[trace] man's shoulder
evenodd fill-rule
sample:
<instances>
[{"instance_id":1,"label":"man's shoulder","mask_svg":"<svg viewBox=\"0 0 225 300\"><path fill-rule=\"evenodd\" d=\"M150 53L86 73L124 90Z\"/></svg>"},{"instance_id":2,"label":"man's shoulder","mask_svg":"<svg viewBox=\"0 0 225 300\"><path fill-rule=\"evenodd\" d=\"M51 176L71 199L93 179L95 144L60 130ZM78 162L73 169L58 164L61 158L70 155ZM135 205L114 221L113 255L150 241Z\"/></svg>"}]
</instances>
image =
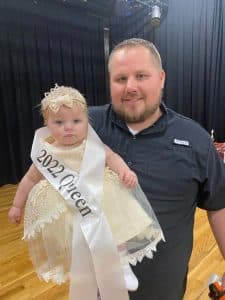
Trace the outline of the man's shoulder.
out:
<instances>
[{"instance_id":1,"label":"man's shoulder","mask_svg":"<svg viewBox=\"0 0 225 300\"><path fill-rule=\"evenodd\" d=\"M203 126L196 121L188 117L176 112L171 109L168 108L167 110L169 118L168 117L168 122L169 126L178 136L183 137L193 142L191 143L195 145L200 145L204 144L209 146L211 142L210 134L209 134Z\"/></svg>"},{"instance_id":2,"label":"man's shoulder","mask_svg":"<svg viewBox=\"0 0 225 300\"><path fill-rule=\"evenodd\" d=\"M208 135L207 131L203 128L201 124L194 120L189 117L183 115L171 109L167 108L167 110L169 118L169 122L174 122L177 127L183 126L182 127L182 129L193 130L197 132L203 133L207 135Z\"/></svg>"},{"instance_id":3,"label":"man's shoulder","mask_svg":"<svg viewBox=\"0 0 225 300\"><path fill-rule=\"evenodd\" d=\"M94 128L98 128L100 126L104 126L105 122L108 122L109 118L110 120L111 110L111 106L110 104L106 104L106 105L97 106L93 106L89 107L88 112L89 119L90 123Z\"/></svg>"},{"instance_id":4,"label":"man's shoulder","mask_svg":"<svg viewBox=\"0 0 225 300\"><path fill-rule=\"evenodd\" d=\"M109 104L104 104L106 105L96 106L91 106L88 108L89 116L93 116L103 114L110 110L111 109L111 105Z\"/></svg>"}]
</instances>

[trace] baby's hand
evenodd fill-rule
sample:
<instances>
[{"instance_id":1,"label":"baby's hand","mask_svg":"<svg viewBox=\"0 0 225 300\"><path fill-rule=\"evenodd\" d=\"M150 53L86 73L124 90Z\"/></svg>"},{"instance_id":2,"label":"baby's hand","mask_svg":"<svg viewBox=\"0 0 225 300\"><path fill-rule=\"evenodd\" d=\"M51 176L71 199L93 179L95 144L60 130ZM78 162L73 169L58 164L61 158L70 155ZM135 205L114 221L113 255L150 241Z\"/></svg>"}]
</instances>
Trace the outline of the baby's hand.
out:
<instances>
[{"instance_id":1,"label":"baby's hand","mask_svg":"<svg viewBox=\"0 0 225 300\"><path fill-rule=\"evenodd\" d=\"M11 223L16 224L20 224L21 220L22 210L21 208L18 208L14 206L12 206L9 211L8 216L9 219Z\"/></svg>"},{"instance_id":2,"label":"baby's hand","mask_svg":"<svg viewBox=\"0 0 225 300\"><path fill-rule=\"evenodd\" d=\"M120 180L122 181L127 188L132 188L136 186L138 182L138 181L137 177L135 173L129 169L124 169L119 175Z\"/></svg>"}]
</instances>

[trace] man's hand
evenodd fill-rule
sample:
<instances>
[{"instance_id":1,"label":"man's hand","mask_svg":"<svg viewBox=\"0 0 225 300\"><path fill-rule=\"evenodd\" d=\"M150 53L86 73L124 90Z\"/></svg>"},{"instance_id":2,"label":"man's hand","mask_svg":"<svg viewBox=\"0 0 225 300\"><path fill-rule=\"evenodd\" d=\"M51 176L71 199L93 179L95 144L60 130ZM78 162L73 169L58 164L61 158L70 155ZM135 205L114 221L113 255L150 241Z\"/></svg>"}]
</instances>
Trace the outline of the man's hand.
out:
<instances>
[{"instance_id":1,"label":"man's hand","mask_svg":"<svg viewBox=\"0 0 225 300\"><path fill-rule=\"evenodd\" d=\"M225 291L225 272L222 277L222 286Z\"/></svg>"}]
</instances>

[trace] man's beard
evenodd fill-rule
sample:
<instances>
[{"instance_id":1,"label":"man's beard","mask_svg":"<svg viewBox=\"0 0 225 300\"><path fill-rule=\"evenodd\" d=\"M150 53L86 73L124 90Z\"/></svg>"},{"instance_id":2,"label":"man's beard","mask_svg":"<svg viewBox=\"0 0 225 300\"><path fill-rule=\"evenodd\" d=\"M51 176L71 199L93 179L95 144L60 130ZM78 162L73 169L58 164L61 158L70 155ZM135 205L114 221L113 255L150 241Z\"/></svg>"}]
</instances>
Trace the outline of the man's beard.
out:
<instances>
[{"instance_id":1,"label":"man's beard","mask_svg":"<svg viewBox=\"0 0 225 300\"><path fill-rule=\"evenodd\" d=\"M125 109L116 106L112 104L113 108L113 109L120 118L126 123L131 124L144 122L146 120L150 118L155 114L159 107L161 101L160 101L157 103L152 107L148 107L142 112L130 112Z\"/></svg>"}]
</instances>

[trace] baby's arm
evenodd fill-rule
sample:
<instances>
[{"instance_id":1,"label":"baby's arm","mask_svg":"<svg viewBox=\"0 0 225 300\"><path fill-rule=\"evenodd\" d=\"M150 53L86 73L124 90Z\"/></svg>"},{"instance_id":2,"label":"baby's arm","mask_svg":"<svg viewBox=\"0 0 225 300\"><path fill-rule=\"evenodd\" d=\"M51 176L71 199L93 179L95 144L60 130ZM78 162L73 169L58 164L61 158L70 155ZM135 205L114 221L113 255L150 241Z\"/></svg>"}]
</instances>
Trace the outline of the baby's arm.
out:
<instances>
[{"instance_id":1,"label":"baby's arm","mask_svg":"<svg viewBox=\"0 0 225 300\"><path fill-rule=\"evenodd\" d=\"M125 185L125 186L130 188L135 186L137 184L138 180L136 174L131 170L120 156L114 152L107 146L105 144L106 154L106 165L118 175L120 179Z\"/></svg>"},{"instance_id":2,"label":"baby's arm","mask_svg":"<svg viewBox=\"0 0 225 300\"><path fill-rule=\"evenodd\" d=\"M25 175L22 179L17 189L13 202L13 204L9 211L8 215L10 222L15 224L15 223L19 224L21 221L22 210L26 202L29 193L32 188L35 184L39 182L42 177L41 173L38 171L36 167L32 164L31 166Z\"/></svg>"}]
</instances>

